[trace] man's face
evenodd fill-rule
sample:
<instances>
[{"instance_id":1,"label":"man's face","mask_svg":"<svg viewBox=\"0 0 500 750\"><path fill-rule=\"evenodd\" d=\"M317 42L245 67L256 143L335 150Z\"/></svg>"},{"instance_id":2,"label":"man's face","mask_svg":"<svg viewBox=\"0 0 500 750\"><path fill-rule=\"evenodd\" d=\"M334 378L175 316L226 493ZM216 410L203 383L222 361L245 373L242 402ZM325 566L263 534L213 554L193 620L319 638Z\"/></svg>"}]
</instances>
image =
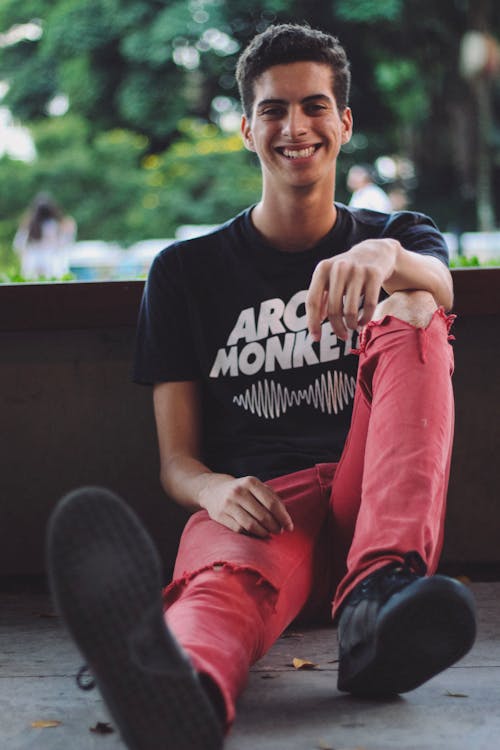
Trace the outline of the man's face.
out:
<instances>
[{"instance_id":1,"label":"man's face","mask_svg":"<svg viewBox=\"0 0 500 750\"><path fill-rule=\"evenodd\" d=\"M332 88L332 71L328 65L312 62L296 62L269 68L254 83L254 106L251 120L242 117L242 133L246 147L257 153L262 167L264 185L276 188L303 188L323 183L326 187L332 185L335 177L335 164L341 145L350 139L352 131L352 116L349 107L339 114Z\"/></svg>"}]
</instances>

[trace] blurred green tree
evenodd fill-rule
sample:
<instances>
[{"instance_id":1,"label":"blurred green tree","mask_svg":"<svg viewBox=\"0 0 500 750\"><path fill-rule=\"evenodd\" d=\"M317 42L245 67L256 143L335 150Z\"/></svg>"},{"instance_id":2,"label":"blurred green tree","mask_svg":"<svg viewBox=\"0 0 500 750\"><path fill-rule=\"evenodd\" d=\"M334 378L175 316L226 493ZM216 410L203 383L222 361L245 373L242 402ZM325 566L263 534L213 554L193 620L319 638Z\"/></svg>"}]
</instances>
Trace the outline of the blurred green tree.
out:
<instances>
[{"instance_id":1,"label":"blurred green tree","mask_svg":"<svg viewBox=\"0 0 500 750\"><path fill-rule=\"evenodd\" d=\"M178 226L187 223L213 224L224 221L258 198L260 187L260 173L252 155L244 149L239 134L224 134L216 125L190 119L181 120L178 124L180 136L173 146L160 155L145 153L146 138L133 132L118 129L100 132L94 135L88 121L78 115L42 120L31 127L39 157L31 164L4 157L0 161L0 266L15 269L17 264L12 249L12 239L23 212L37 191L45 189L78 221L78 239L99 239L118 242L125 247L141 239L174 236Z\"/></svg>"},{"instance_id":2,"label":"blurred green tree","mask_svg":"<svg viewBox=\"0 0 500 750\"><path fill-rule=\"evenodd\" d=\"M352 162L371 162L383 153L407 158L416 165L416 179L407 178L413 193L413 206L431 213L444 229L476 229L476 208L479 132L475 87L460 74L460 44L466 31L475 28L500 34L500 5L492 0L448 0L440 4L426 0L326 0L320 3L296 0L230 0L26 0L4 0L0 5L0 27L5 33L16 24L31 24L31 32L15 43L0 43L0 70L9 87L4 102L20 120L36 124L47 120L54 97L63 93L69 100L68 116L85 118L88 133L83 156L76 153L76 145L65 163L70 177L75 164L94 158L100 166L84 182L89 196L94 190L98 198L82 197L80 223L84 228L93 210L93 230L107 237L112 226L101 207L102 153L107 131L120 131L142 135L141 148L131 148L126 164L131 176L118 185L116 202L112 199L111 178L106 189L107 212L122 211L130 198L135 218L117 219L116 224L133 232L157 225L150 191L148 200L132 186L127 196L125 186L141 176L141 160L148 155L158 155L163 166L164 192L169 194L168 209L162 193L162 228L169 228L172 215L193 222L215 210L228 215L235 204L240 205L247 196L243 180L230 182L240 199L210 178L222 171L219 179L230 180L232 172L221 167L218 160L192 160L182 182L172 161L180 157L174 147L190 138L181 124L187 117L218 124L238 106L234 67L238 53L252 36L273 21L306 22L337 34L347 48L353 71L352 105L355 122L355 137L345 152L339 171L338 198L347 199L344 176ZM500 132L496 124L500 97L498 79L491 79L487 92L492 113L482 152L483 163L490 160L492 187L499 182ZM490 190L492 215L499 214L500 191ZM39 159L43 162L46 144L37 129ZM232 155L252 171L251 162L244 152ZM183 203L185 189L197 199ZM148 219L138 219L140 209ZM36 162L31 168L40 176ZM210 172L202 166L211 162Z\"/></svg>"}]
</instances>

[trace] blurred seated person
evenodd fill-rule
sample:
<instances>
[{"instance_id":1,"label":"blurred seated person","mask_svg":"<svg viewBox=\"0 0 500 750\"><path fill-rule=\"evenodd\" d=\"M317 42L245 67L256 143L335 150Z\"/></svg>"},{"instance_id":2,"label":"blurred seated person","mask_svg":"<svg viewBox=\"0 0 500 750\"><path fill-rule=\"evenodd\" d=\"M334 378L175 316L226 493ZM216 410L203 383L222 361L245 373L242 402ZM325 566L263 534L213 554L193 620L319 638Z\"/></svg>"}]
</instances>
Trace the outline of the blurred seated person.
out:
<instances>
[{"instance_id":1,"label":"blurred seated person","mask_svg":"<svg viewBox=\"0 0 500 750\"><path fill-rule=\"evenodd\" d=\"M378 186L374 182L372 169L368 166L362 165L355 165L349 169L347 177L347 186L352 194L349 206L356 208L364 208L389 213L393 210L389 199L386 193Z\"/></svg>"},{"instance_id":2,"label":"blurred seated person","mask_svg":"<svg viewBox=\"0 0 500 750\"><path fill-rule=\"evenodd\" d=\"M60 278L69 272L68 248L75 241L76 233L76 223L72 217L66 216L54 200L46 193L40 193L34 199L14 238L14 248L20 256L22 276L27 279L54 278Z\"/></svg>"},{"instance_id":3,"label":"blurred seated person","mask_svg":"<svg viewBox=\"0 0 500 750\"><path fill-rule=\"evenodd\" d=\"M409 196L405 188L397 184L393 184L388 190L387 193L391 206L391 211L402 211L407 210L410 204Z\"/></svg>"}]
</instances>

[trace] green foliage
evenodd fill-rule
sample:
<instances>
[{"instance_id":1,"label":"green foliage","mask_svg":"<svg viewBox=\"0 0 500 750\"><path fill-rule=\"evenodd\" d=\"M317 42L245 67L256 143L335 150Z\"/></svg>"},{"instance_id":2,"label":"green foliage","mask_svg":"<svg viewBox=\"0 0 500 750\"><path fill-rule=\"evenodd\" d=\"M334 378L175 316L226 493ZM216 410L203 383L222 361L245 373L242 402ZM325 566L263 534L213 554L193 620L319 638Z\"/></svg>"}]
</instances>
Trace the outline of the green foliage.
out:
<instances>
[{"instance_id":1,"label":"green foliage","mask_svg":"<svg viewBox=\"0 0 500 750\"><path fill-rule=\"evenodd\" d=\"M418 66L415 61L406 59L397 59L389 61L382 61L375 66L375 79L387 105L391 109L394 116L402 121L415 123L426 119L428 115L430 106L430 97L422 80L419 76Z\"/></svg>"},{"instance_id":2,"label":"green foliage","mask_svg":"<svg viewBox=\"0 0 500 750\"><path fill-rule=\"evenodd\" d=\"M478 267L481 265L479 260L477 256L467 257L463 256L459 256L450 260L450 268L471 268ZM498 265L497 263L494 265Z\"/></svg>"},{"instance_id":3,"label":"green foliage","mask_svg":"<svg viewBox=\"0 0 500 750\"><path fill-rule=\"evenodd\" d=\"M15 266L11 266L0 271L0 284L11 284L30 283L34 282L39 283L56 283L76 280L76 278L73 274L69 273L57 278L38 277L34 279L27 278L22 275Z\"/></svg>"},{"instance_id":4,"label":"green foliage","mask_svg":"<svg viewBox=\"0 0 500 750\"><path fill-rule=\"evenodd\" d=\"M484 267L482 268L500 267L500 255L496 258L491 258L487 260L480 261L477 256L473 256L469 257L461 256L451 259L450 264L450 268L473 268Z\"/></svg>"},{"instance_id":5,"label":"green foliage","mask_svg":"<svg viewBox=\"0 0 500 750\"><path fill-rule=\"evenodd\" d=\"M6 98L7 105L20 117L27 120L39 118L56 92L63 91L69 96L73 112L87 117L95 128L126 127L148 135L157 149L162 150L176 134L176 122L181 116L208 114L210 103L204 100L204 86L208 82L207 92L212 92L211 76L216 78L225 72L224 57L237 51L239 45L225 32L230 30L223 5L216 0L201 0L195 3L140 0L59 0L53 3L41 3L39 9L43 22L43 34L39 41L20 43L0 50L0 63L11 86ZM30 18L10 3L0 20L6 26ZM201 56L206 60L207 75L190 69L189 59L198 60ZM185 52L176 62L178 51Z\"/></svg>"},{"instance_id":6,"label":"green foliage","mask_svg":"<svg viewBox=\"0 0 500 750\"><path fill-rule=\"evenodd\" d=\"M75 115L68 114L63 117L40 120L31 128L31 132L39 158L44 159L56 158L65 151L73 151L76 158L80 149L84 150L90 139L90 124L84 119ZM36 161L32 168L37 169Z\"/></svg>"},{"instance_id":7,"label":"green foliage","mask_svg":"<svg viewBox=\"0 0 500 750\"><path fill-rule=\"evenodd\" d=\"M60 0L53 4L50 12L46 18L45 31L41 45L41 51L43 55L52 58L61 55L63 59L88 53L94 53L118 37L118 19L120 11L120 2L115 0Z\"/></svg>"},{"instance_id":8,"label":"green foliage","mask_svg":"<svg viewBox=\"0 0 500 750\"><path fill-rule=\"evenodd\" d=\"M144 188L144 180L138 165L146 144L144 137L122 131L112 131L90 137L88 124L80 118L68 115L64 117L40 122L32 130L38 153L36 161L30 165L6 158L0 159L0 244L3 248L3 265L15 263L11 248L15 230L25 209L37 192L45 189L77 220L80 239L96 237L107 240L125 238L127 233L127 207L133 204ZM140 232L133 239L141 238Z\"/></svg>"},{"instance_id":9,"label":"green foliage","mask_svg":"<svg viewBox=\"0 0 500 750\"><path fill-rule=\"evenodd\" d=\"M144 160L144 166L148 173L148 182L150 189L144 197L144 205L150 207L167 227L170 234L174 234L177 225L187 223L213 224L224 221L259 198L261 185L260 170L249 153L244 150L239 134L224 135L213 125L184 119L179 124L183 136L173 146L160 157L150 156Z\"/></svg>"},{"instance_id":10,"label":"green foliage","mask_svg":"<svg viewBox=\"0 0 500 750\"><path fill-rule=\"evenodd\" d=\"M339 18L346 21L373 24L382 21L395 21L399 20L403 11L403 0L378 0L375 2L372 0L339 0L336 4L336 13Z\"/></svg>"},{"instance_id":11,"label":"green foliage","mask_svg":"<svg viewBox=\"0 0 500 750\"><path fill-rule=\"evenodd\" d=\"M62 62L59 68L59 83L60 89L66 93L72 103L72 108L77 112L90 112L97 108L102 97L104 86L103 77L99 75L92 69L88 56L84 55L79 55Z\"/></svg>"},{"instance_id":12,"label":"green foliage","mask_svg":"<svg viewBox=\"0 0 500 750\"><path fill-rule=\"evenodd\" d=\"M0 47L1 78L11 85L4 102L21 121L30 124L39 156L31 165L0 158L0 266L16 266L10 243L20 217L37 191L48 189L77 220L81 239L98 237L127 244L143 238L173 235L179 223L218 223L259 198L260 178L254 157L243 149L238 136L225 134L215 126L214 97L237 98L234 68L238 53L255 33L273 22L306 22L339 35L353 64L352 104L356 133L339 160L337 198L348 200L344 179L348 168L354 162L372 162L382 154L397 154L415 162L417 178L412 186L413 207L429 212L443 229L475 229L474 186L477 148L473 129L476 113L472 92L459 73L460 40L467 29L480 26L481 12L493 34L500 35L500 3L455 0L442 4L429 0L337 0L322 3L299 0L141 0L4 0L0 4L0 31L38 19L44 31L40 38ZM69 96L70 110L63 118L48 117L47 106L59 92ZM496 125L491 134L491 162L500 165L500 131ZM494 112L498 111L500 87L495 83L492 96ZM500 216L500 194L497 190L497 209Z\"/></svg>"},{"instance_id":13,"label":"green foliage","mask_svg":"<svg viewBox=\"0 0 500 750\"><path fill-rule=\"evenodd\" d=\"M128 208L139 199L144 188L144 180L138 165L147 143L145 138L136 134L121 130L108 131L92 136L86 122L73 115L38 124L34 129L35 142L39 151L39 157L33 168L37 176L37 183L50 191L77 220L80 239L97 238L108 240L124 240L133 227L128 220ZM62 148L55 150L58 142L64 144ZM141 236L134 235L133 240Z\"/></svg>"},{"instance_id":14,"label":"green foliage","mask_svg":"<svg viewBox=\"0 0 500 750\"><path fill-rule=\"evenodd\" d=\"M99 239L118 242L125 247L140 239L173 236L178 226L184 223L214 224L223 221L260 197L260 172L251 155L244 150L239 135L225 135L216 126L198 121L184 120L179 123L181 138L168 150L161 155L147 154L148 141L145 137L123 130L106 131L93 136L86 120L69 114L63 117L42 121L32 128L39 157L31 166L5 157L0 160L0 267L9 267L14 275L19 266L12 249L12 240L24 210L36 193L43 189L50 192L77 221L79 239Z\"/></svg>"},{"instance_id":15,"label":"green foliage","mask_svg":"<svg viewBox=\"0 0 500 750\"><path fill-rule=\"evenodd\" d=\"M18 222L24 210L36 191L36 177L28 164L3 157L0 161L0 269L10 268L14 273L19 267L18 257L14 254L12 247L12 241L18 226Z\"/></svg>"},{"instance_id":16,"label":"green foliage","mask_svg":"<svg viewBox=\"0 0 500 750\"><path fill-rule=\"evenodd\" d=\"M25 61L20 60L18 65L13 58L13 65L16 71L15 76L15 84L10 89L6 97L5 102L20 119L28 121L45 116L47 104L57 92L55 68L51 60L32 57L27 57ZM15 52L19 52L27 45L22 44Z\"/></svg>"}]
</instances>

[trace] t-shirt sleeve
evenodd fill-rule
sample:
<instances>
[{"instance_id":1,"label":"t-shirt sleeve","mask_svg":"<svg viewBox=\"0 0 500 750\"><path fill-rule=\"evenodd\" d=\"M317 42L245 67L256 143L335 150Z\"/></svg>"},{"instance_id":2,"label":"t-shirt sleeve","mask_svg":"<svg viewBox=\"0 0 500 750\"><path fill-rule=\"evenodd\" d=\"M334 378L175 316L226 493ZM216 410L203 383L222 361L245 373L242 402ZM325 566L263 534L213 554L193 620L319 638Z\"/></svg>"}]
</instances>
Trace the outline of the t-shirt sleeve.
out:
<instances>
[{"instance_id":1,"label":"t-shirt sleeve","mask_svg":"<svg viewBox=\"0 0 500 750\"><path fill-rule=\"evenodd\" d=\"M449 265L449 254L445 239L431 218L424 214L407 211L402 211L391 214L384 228L382 236L397 239L405 249L424 255L436 257L447 266Z\"/></svg>"},{"instance_id":2,"label":"t-shirt sleeve","mask_svg":"<svg viewBox=\"0 0 500 750\"><path fill-rule=\"evenodd\" d=\"M176 247L171 246L158 255L152 264L144 290L140 308L136 336L135 356L132 374L133 381L140 384L150 385L159 382L195 380L200 377L190 322L189 304Z\"/></svg>"}]
</instances>

